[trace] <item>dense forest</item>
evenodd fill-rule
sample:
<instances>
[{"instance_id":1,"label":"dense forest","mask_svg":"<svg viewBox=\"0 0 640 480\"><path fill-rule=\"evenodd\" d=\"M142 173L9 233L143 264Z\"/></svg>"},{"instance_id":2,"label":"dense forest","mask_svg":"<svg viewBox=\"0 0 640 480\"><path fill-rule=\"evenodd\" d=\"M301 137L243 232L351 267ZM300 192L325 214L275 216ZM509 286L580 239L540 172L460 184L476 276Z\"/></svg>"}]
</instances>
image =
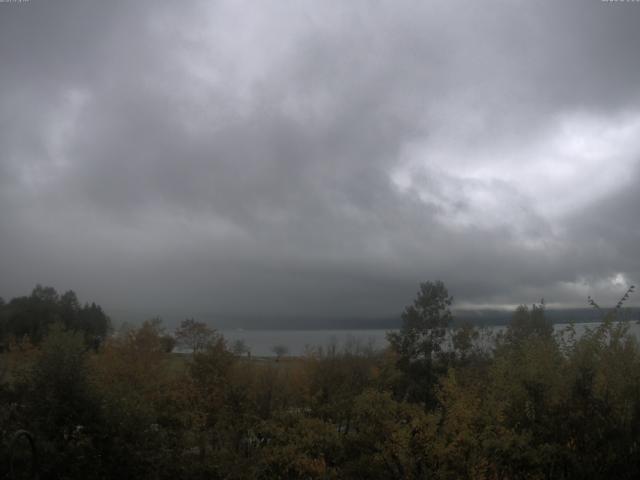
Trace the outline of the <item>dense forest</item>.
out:
<instances>
[{"instance_id":1,"label":"dense forest","mask_svg":"<svg viewBox=\"0 0 640 480\"><path fill-rule=\"evenodd\" d=\"M113 332L108 316L95 304L81 305L73 291L60 295L52 288L36 287L30 296L0 302L0 475L30 475L32 453L24 438L15 440L15 432L27 430L35 442L39 478L68 479L146 478L155 479L569 479L640 478L640 347L624 316L623 301L607 312L590 299L602 322L578 336L572 326L555 333L542 304L518 307L504 333L491 335L469 325L453 326L452 299L442 282L423 282L414 301L402 312L402 329L388 334L388 347L378 351L354 342L341 347L327 346L313 348L304 357L252 358L242 345L229 345L216 330L191 318L183 321L175 332L168 332L158 318ZM188 353L172 353L177 343Z\"/></svg>"}]
</instances>

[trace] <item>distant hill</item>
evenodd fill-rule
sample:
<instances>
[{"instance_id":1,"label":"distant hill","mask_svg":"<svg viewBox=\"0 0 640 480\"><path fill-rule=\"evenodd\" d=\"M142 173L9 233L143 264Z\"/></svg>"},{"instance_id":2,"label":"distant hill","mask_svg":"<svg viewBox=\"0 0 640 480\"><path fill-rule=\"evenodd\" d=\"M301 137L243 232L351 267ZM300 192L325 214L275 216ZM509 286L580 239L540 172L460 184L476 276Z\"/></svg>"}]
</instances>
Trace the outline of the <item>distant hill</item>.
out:
<instances>
[{"instance_id":1,"label":"distant hill","mask_svg":"<svg viewBox=\"0 0 640 480\"><path fill-rule=\"evenodd\" d=\"M266 317L232 316L207 313L203 313L192 315L196 319L207 323L214 328L222 330L234 329L261 330L322 330L395 329L400 327L401 322L400 316L362 317L334 317L330 318L316 317ZM467 322L477 326L492 326L508 324L513 314L513 310L495 309L462 309L458 310L454 309L454 324L458 325ZM548 318L554 323L567 323L572 321L576 323L594 322L599 320L599 313L592 308L579 308L551 309L547 308L546 313ZM155 316L137 312L116 311L112 316L115 321L116 326L125 321L134 324L140 324L143 320ZM171 331L184 318L173 315L163 316L166 325ZM636 320L640 318L640 308L626 309L632 319Z\"/></svg>"},{"instance_id":2,"label":"distant hill","mask_svg":"<svg viewBox=\"0 0 640 480\"><path fill-rule=\"evenodd\" d=\"M401 326L400 316L390 317L366 318L282 318L241 318L210 320L211 324L220 329L234 328L253 329L282 329L305 330L342 329L348 330L367 329L395 329ZM492 326L508 324L513 314L513 310L493 309L482 309L480 310L454 310L454 324L458 325L467 322L477 326ZM554 323L578 323L595 322L600 320L599 312L591 308L567 308L565 309L546 309L546 316ZM624 310L629 313L630 318L636 320L640 318L640 309L636 308ZM201 317L206 320L207 316Z\"/></svg>"},{"instance_id":3,"label":"distant hill","mask_svg":"<svg viewBox=\"0 0 640 480\"><path fill-rule=\"evenodd\" d=\"M481 326L502 325L508 324L511 319L513 314L513 310L482 309L484 310L462 310L454 311L454 319L455 323L459 323L468 322L472 324ZM546 317L554 323L567 323L572 322L577 323L596 322L601 319L600 313L592 308L575 308L553 309L546 308ZM625 309L633 319L638 319L640 310L636 309Z\"/></svg>"}]
</instances>

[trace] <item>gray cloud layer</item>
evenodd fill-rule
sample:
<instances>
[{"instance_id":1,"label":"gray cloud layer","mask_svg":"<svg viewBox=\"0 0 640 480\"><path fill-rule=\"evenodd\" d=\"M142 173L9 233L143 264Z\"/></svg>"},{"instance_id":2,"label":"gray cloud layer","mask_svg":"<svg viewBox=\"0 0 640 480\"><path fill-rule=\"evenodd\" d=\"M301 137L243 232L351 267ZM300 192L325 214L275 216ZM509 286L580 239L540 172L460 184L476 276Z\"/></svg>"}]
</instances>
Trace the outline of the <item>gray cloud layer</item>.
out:
<instances>
[{"instance_id":1,"label":"gray cloud layer","mask_svg":"<svg viewBox=\"0 0 640 480\"><path fill-rule=\"evenodd\" d=\"M635 3L495 1L369 2L49 2L33 0L22 4L0 3L0 292L7 297L23 293L39 282L73 289L110 307L256 316L382 316L397 313L412 297L419 280L443 278L461 305L494 305L536 301L541 295L554 304L583 304L588 293L608 302L640 278L638 192L640 157L640 5Z\"/></svg>"}]
</instances>

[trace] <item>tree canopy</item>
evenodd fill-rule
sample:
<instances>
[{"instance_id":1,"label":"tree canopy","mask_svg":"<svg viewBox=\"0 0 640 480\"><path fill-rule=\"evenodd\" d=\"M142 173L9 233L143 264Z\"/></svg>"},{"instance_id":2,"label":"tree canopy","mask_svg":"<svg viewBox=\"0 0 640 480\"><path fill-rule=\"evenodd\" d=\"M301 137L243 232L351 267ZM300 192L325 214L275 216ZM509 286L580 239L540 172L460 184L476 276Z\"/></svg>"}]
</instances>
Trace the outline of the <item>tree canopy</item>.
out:
<instances>
[{"instance_id":1,"label":"tree canopy","mask_svg":"<svg viewBox=\"0 0 640 480\"><path fill-rule=\"evenodd\" d=\"M397 365L399 370L405 374L403 392L414 400L420 400L430 404L433 400L433 387L443 366L443 344L449 328L453 319L450 309L453 299L442 281L420 283L419 290L415 299L411 305L407 306L402 314L402 325L399 332L392 332L387 335L392 350L397 354Z\"/></svg>"},{"instance_id":2,"label":"tree canopy","mask_svg":"<svg viewBox=\"0 0 640 480\"><path fill-rule=\"evenodd\" d=\"M355 342L309 348L305 355L278 362L273 358L249 358L232 351L223 336L193 319L183 323L181 332L197 332L194 352L169 353L168 334L160 319L152 319L109 335L97 349L87 348L85 333L73 323L59 320L78 307L73 295L60 296L48 289L38 289L31 307L56 304L58 309L39 339L12 336L0 357L0 477L5 477L11 432L27 428L37 441L41 478L96 480L107 478L174 479L354 479L391 480L454 479L636 479L640 474L640 346L630 323L607 314L595 326L586 326L579 336L572 325L556 331L545 317L543 304L517 308L504 334L488 334L469 325L452 325L452 298L442 282L424 282L413 303L404 310L402 329L389 335L389 346L380 350Z\"/></svg>"},{"instance_id":3,"label":"tree canopy","mask_svg":"<svg viewBox=\"0 0 640 480\"><path fill-rule=\"evenodd\" d=\"M31 342L38 343L46 336L52 325L59 323L69 330L81 333L87 343L94 344L97 340L104 339L111 329L111 321L100 306L94 303L81 304L74 291L70 290L61 295L52 287L44 287L38 284L29 296L17 297L6 303L0 301L0 343L7 343L11 337L17 338L28 337Z\"/></svg>"}]
</instances>

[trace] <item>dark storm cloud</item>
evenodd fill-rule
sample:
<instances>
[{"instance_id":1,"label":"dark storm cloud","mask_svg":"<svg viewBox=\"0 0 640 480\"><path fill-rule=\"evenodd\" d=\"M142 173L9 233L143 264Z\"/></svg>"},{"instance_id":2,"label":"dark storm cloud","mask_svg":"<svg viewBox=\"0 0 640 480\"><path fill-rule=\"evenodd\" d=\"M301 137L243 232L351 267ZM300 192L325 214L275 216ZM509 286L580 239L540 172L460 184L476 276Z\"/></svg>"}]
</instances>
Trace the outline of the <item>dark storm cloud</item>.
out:
<instances>
[{"instance_id":1,"label":"dark storm cloud","mask_svg":"<svg viewBox=\"0 0 640 480\"><path fill-rule=\"evenodd\" d=\"M418 280L443 278L461 304L510 304L546 298L560 304L580 303L589 292L607 299L640 277L640 265L634 250L639 235L636 209L640 140L640 63L637 54L640 6L599 2L445 2L343 3L73 2L32 2L0 5L0 235L0 290L6 297L22 293L37 282L50 283L119 308L151 308L177 314L208 311L219 315L382 316L398 312L413 296Z\"/></svg>"}]
</instances>

